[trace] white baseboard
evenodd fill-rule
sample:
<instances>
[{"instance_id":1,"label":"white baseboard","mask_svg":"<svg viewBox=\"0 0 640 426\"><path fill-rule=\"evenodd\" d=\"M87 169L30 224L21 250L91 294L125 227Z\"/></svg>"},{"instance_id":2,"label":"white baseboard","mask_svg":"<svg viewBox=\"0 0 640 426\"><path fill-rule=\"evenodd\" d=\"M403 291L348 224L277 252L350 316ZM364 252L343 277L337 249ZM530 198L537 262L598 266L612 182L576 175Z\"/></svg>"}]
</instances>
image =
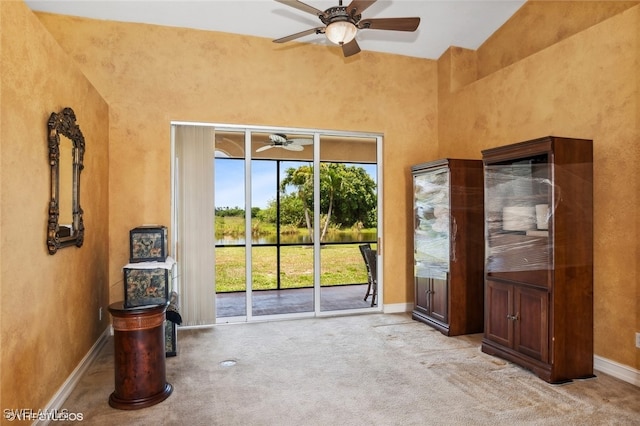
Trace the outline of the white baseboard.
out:
<instances>
[{"instance_id":1,"label":"white baseboard","mask_svg":"<svg viewBox=\"0 0 640 426\"><path fill-rule=\"evenodd\" d=\"M640 387L640 371L626 365L595 355L594 356L594 369L602 372L629 383Z\"/></svg>"},{"instance_id":2,"label":"white baseboard","mask_svg":"<svg viewBox=\"0 0 640 426\"><path fill-rule=\"evenodd\" d=\"M64 403L73 390L77 385L79 381L97 356L104 345L108 340L110 332L110 327L107 327L89 351L83 358L78 365L48 403L44 410L45 412L50 413L56 411L61 411ZM49 424L49 421L36 420L32 425L42 425Z\"/></svg>"},{"instance_id":3,"label":"white baseboard","mask_svg":"<svg viewBox=\"0 0 640 426\"><path fill-rule=\"evenodd\" d=\"M409 304L410 303L399 303L395 304L384 304L383 307L383 313L387 314L402 313L410 312L412 311L414 306L413 303Z\"/></svg>"}]
</instances>

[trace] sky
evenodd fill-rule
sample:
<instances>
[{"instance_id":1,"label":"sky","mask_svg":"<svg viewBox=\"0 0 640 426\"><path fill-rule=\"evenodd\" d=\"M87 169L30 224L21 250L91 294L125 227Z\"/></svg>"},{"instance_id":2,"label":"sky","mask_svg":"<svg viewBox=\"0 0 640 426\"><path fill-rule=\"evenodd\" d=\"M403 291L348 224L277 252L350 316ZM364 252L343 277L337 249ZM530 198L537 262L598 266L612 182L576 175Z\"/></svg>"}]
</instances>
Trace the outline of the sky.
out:
<instances>
[{"instance_id":1,"label":"sky","mask_svg":"<svg viewBox=\"0 0 640 426\"><path fill-rule=\"evenodd\" d=\"M244 160L230 159L216 159L215 170L215 192L214 196L216 208L231 207L237 207L244 208ZM276 162L270 161L253 160L251 168L252 182L252 207L266 208L270 200L274 200L277 194L276 171ZM287 168L307 164L307 162L292 162L282 161L281 166L281 174L284 174ZM376 165L360 164L371 176L373 180L378 181L375 173Z\"/></svg>"},{"instance_id":2,"label":"sky","mask_svg":"<svg viewBox=\"0 0 640 426\"><path fill-rule=\"evenodd\" d=\"M214 194L216 207L237 207L244 208L245 201L244 187L244 160L237 160L220 160L216 161L215 170L215 192ZM255 207L266 208L269 201L275 198L276 192L275 163L264 161L252 161L252 205Z\"/></svg>"}]
</instances>

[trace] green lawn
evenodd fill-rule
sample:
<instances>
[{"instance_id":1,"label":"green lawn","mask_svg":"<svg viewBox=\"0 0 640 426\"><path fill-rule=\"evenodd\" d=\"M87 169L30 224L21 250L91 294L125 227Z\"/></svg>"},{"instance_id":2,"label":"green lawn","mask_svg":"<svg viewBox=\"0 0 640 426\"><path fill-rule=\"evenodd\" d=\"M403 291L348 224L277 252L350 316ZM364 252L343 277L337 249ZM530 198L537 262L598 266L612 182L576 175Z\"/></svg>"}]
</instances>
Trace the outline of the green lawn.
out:
<instances>
[{"instance_id":1,"label":"green lawn","mask_svg":"<svg viewBox=\"0 0 640 426\"><path fill-rule=\"evenodd\" d=\"M367 282L367 275L365 266L357 244L325 246L321 250L321 285L326 286L350 284ZM296 288L313 286L313 248L308 246L283 246L281 250L281 288ZM216 292L246 291L245 264L245 247L218 247L216 251ZM276 277L277 269L276 247L253 247L252 260L252 269L253 273L252 288L258 290L275 289L277 284Z\"/></svg>"}]
</instances>

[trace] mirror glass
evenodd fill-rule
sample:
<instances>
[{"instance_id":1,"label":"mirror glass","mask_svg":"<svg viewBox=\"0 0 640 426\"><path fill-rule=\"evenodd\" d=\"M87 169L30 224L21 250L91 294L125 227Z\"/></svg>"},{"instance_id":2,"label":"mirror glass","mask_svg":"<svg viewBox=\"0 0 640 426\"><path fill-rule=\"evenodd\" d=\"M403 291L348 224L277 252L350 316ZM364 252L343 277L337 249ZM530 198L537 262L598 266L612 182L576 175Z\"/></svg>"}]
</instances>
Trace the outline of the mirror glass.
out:
<instances>
[{"instance_id":1,"label":"mirror glass","mask_svg":"<svg viewBox=\"0 0 640 426\"><path fill-rule=\"evenodd\" d=\"M67 232L64 228L68 229L68 236L73 232L73 201L72 197L73 179L73 142L66 136L60 135L60 142L59 151L60 155L59 164L59 198L58 202L59 210L59 235Z\"/></svg>"},{"instance_id":2,"label":"mirror glass","mask_svg":"<svg viewBox=\"0 0 640 426\"><path fill-rule=\"evenodd\" d=\"M49 213L47 239L47 245L50 254L55 254L59 248L75 245L78 247L82 246L84 237L84 228L80 203L80 174L83 168L83 160L85 145L84 137L77 123L75 114L71 108L65 108L59 113L52 113L48 122L48 135L49 157L51 169L51 198L49 204Z\"/></svg>"}]
</instances>

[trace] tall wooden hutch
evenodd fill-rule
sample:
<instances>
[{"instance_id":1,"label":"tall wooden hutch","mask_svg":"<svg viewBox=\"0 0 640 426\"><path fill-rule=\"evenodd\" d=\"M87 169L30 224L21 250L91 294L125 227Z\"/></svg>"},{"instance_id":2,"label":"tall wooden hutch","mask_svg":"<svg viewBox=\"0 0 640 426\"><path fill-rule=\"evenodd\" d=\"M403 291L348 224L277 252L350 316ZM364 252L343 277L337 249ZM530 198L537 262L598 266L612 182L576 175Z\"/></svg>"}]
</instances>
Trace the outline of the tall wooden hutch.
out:
<instances>
[{"instance_id":1,"label":"tall wooden hutch","mask_svg":"<svg viewBox=\"0 0 640 426\"><path fill-rule=\"evenodd\" d=\"M415 303L412 317L429 325L449 336L483 332L483 276L484 254L483 233L483 169L481 160L443 159L412 167L414 199L414 261Z\"/></svg>"},{"instance_id":2,"label":"tall wooden hutch","mask_svg":"<svg viewBox=\"0 0 640 426\"><path fill-rule=\"evenodd\" d=\"M546 382L557 383L593 376L593 187L592 140L549 137L483 150L485 197L485 324L482 351L511 361L531 370Z\"/></svg>"}]
</instances>

